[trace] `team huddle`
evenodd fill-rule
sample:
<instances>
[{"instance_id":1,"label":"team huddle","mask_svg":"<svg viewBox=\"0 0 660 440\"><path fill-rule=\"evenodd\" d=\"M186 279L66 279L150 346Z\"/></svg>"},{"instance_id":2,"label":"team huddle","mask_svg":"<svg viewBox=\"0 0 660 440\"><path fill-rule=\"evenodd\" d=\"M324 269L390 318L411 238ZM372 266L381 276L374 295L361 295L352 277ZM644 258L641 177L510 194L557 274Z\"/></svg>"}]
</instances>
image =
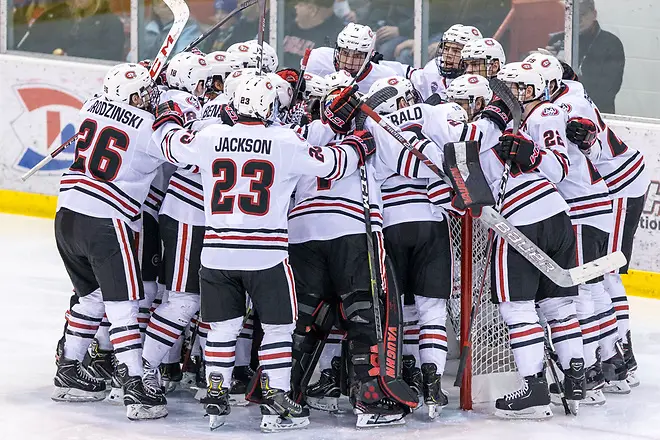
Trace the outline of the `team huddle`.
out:
<instances>
[{"instance_id":1,"label":"team huddle","mask_svg":"<svg viewBox=\"0 0 660 440\"><path fill-rule=\"evenodd\" d=\"M83 105L74 162L61 179L55 227L57 246L74 289L62 339L58 342L54 401L108 401L126 405L129 420L156 419L167 415L166 393L178 387L195 389L213 430L231 421L231 405L260 404L263 432L296 429L309 425L310 409L338 412L340 396L348 396L359 427L403 424L407 416L423 405L434 419L449 402L441 386L447 355L447 305L454 277L449 218L480 213L480 206L495 206L501 216L564 269L578 266L621 250L630 261L633 240L649 183L642 154L621 141L608 126L569 66L541 50L518 62L507 62L501 45L472 26L454 25L444 33L435 58L420 70L393 61L376 61L374 33L369 27L351 23L339 34L335 48L314 48L299 69L279 69L275 49L253 40L205 55L195 50L174 55L155 83L149 75L149 62L116 65L106 74L102 92ZM629 328L628 303L620 275L628 266L573 287L557 286L503 237L495 233L489 258L492 298L509 330L510 344L523 387L496 400L494 413L502 418L551 418L551 395L562 395L576 413L578 405L603 405L606 393L627 393L639 383ZM462 145L473 149L470 177L462 180L456 166ZM553 344L552 360L562 376L557 384L546 380L546 336ZM516 106L492 92L491 84L499 79L510 91ZM310 383L318 367L320 379Z\"/></svg>"}]
</instances>

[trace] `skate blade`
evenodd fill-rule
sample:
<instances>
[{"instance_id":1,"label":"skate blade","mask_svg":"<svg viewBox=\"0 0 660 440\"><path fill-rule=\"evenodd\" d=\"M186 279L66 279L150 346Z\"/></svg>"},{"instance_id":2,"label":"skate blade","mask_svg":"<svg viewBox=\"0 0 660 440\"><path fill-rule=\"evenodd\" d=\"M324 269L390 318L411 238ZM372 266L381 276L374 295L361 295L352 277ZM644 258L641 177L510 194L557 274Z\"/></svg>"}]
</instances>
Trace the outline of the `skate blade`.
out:
<instances>
[{"instance_id":1,"label":"skate blade","mask_svg":"<svg viewBox=\"0 0 660 440\"><path fill-rule=\"evenodd\" d=\"M316 410L328 412L335 413L339 412L338 398L328 397L319 398L315 397L305 396L305 400L309 407Z\"/></svg>"},{"instance_id":2,"label":"skate blade","mask_svg":"<svg viewBox=\"0 0 660 440\"><path fill-rule=\"evenodd\" d=\"M209 427L211 431L213 431L222 426L225 424L227 416L225 415L216 415L206 414L209 418Z\"/></svg>"},{"instance_id":3,"label":"skate blade","mask_svg":"<svg viewBox=\"0 0 660 440\"><path fill-rule=\"evenodd\" d=\"M165 418L168 414L167 407L164 405L147 406L140 404L131 404L126 406L127 410L127 417L131 420L147 420Z\"/></svg>"},{"instance_id":4,"label":"skate blade","mask_svg":"<svg viewBox=\"0 0 660 440\"><path fill-rule=\"evenodd\" d=\"M124 393L122 388L111 388L111 390L107 397L106 396L105 401L111 404L116 405L123 405L123 399Z\"/></svg>"},{"instance_id":5,"label":"skate blade","mask_svg":"<svg viewBox=\"0 0 660 440\"><path fill-rule=\"evenodd\" d=\"M309 425L309 417L283 418L277 415L262 415L262 418L260 428L262 432L274 432L298 429L304 428Z\"/></svg>"},{"instance_id":6,"label":"skate blade","mask_svg":"<svg viewBox=\"0 0 660 440\"><path fill-rule=\"evenodd\" d=\"M243 394L229 394L229 402L231 406L242 407L248 406L250 402L246 400L245 395Z\"/></svg>"},{"instance_id":7,"label":"skate blade","mask_svg":"<svg viewBox=\"0 0 660 440\"><path fill-rule=\"evenodd\" d=\"M194 399L198 401L199 401L207 395L207 389L205 388L190 388L194 391L195 391Z\"/></svg>"},{"instance_id":8,"label":"skate blade","mask_svg":"<svg viewBox=\"0 0 660 440\"><path fill-rule=\"evenodd\" d=\"M632 388L636 387L640 385L640 381L635 372L629 372L626 381L630 388Z\"/></svg>"},{"instance_id":9,"label":"skate blade","mask_svg":"<svg viewBox=\"0 0 660 440\"><path fill-rule=\"evenodd\" d=\"M607 383L603 388L603 393L616 394L629 394L631 391L630 387L625 379L620 381L612 381Z\"/></svg>"},{"instance_id":10,"label":"skate blade","mask_svg":"<svg viewBox=\"0 0 660 440\"><path fill-rule=\"evenodd\" d=\"M569 410L572 415L577 416L579 411L579 409L580 401L574 400L567 400L567 405L568 403Z\"/></svg>"},{"instance_id":11,"label":"skate blade","mask_svg":"<svg viewBox=\"0 0 660 440\"><path fill-rule=\"evenodd\" d=\"M544 405L540 406L527 408L523 410L508 410L496 409L494 415L501 418L510 419L518 419L541 420L552 418L553 414L549 406L550 405Z\"/></svg>"},{"instance_id":12,"label":"skate blade","mask_svg":"<svg viewBox=\"0 0 660 440\"><path fill-rule=\"evenodd\" d=\"M164 381L162 387L165 394L169 394L177 389L180 383L181 382L168 381Z\"/></svg>"},{"instance_id":13,"label":"skate blade","mask_svg":"<svg viewBox=\"0 0 660 440\"><path fill-rule=\"evenodd\" d=\"M403 425L406 423L405 418L405 414L402 413L398 414L367 414L358 412L356 426L358 428L371 428L383 426L394 426Z\"/></svg>"},{"instance_id":14,"label":"skate blade","mask_svg":"<svg viewBox=\"0 0 660 440\"><path fill-rule=\"evenodd\" d=\"M606 399L602 391L603 390L587 390L584 398L580 403L586 406L598 406L602 405L606 403Z\"/></svg>"},{"instance_id":15,"label":"skate blade","mask_svg":"<svg viewBox=\"0 0 660 440\"><path fill-rule=\"evenodd\" d=\"M186 389L192 388L196 388L196 375L193 373L188 372L184 372L183 375L181 382L180 381L180 386Z\"/></svg>"},{"instance_id":16,"label":"skate blade","mask_svg":"<svg viewBox=\"0 0 660 440\"><path fill-rule=\"evenodd\" d=\"M94 402L103 400L105 397L105 391L92 392L80 390L74 388L56 387L51 396L52 400L60 402Z\"/></svg>"}]
</instances>

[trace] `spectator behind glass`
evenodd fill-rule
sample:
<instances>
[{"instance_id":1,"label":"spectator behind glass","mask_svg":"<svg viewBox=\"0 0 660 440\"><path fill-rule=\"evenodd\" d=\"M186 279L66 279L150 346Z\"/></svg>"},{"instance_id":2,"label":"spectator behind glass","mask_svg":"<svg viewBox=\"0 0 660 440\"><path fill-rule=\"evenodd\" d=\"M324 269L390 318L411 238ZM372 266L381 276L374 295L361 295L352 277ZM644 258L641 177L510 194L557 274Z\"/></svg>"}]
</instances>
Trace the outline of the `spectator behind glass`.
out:
<instances>
[{"instance_id":1,"label":"spectator behind glass","mask_svg":"<svg viewBox=\"0 0 660 440\"><path fill-rule=\"evenodd\" d=\"M579 27L579 40L578 65L576 72L589 95L601 112L615 114L615 98L621 87L625 64L625 56L623 44L617 36L601 28L597 20L597 13L593 0L581 0L579 7L580 22ZM555 53L563 47L564 32L552 35L548 45L548 50Z\"/></svg>"},{"instance_id":2,"label":"spectator behind glass","mask_svg":"<svg viewBox=\"0 0 660 440\"><path fill-rule=\"evenodd\" d=\"M52 54L57 49L63 47L66 43L67 32L66 25L71 16L71 11L67 3L63 1L38 1L34 0L20 3L15 2L13 12L13 40L15 45L12 49L32 52Z\"/></svg>"},{"instance_id":3,"label":"spectator behind glass","mask_svg":"<svg viewBox=\"0 0 660 440\"><path fill-rule=\"evenodd\" d=\"M369 25L376 33L376 50L383 55L384 59L389 60L395 60L394 52L399 44L409 39L413 38L414 18L414 0L372 0L371 3L369 13L364 24Z\"/></svg>"},{"instance_id":4,"label":"spectator behind glass","mask_svg":"<svg viewBox=\"0 0 660 440\"><path fill-rule=\"evenodd\" d=\"M216 32L214 40L211 48L208 52L225 50L232 44L227 44L227 42L232 41L232 37L237 31L241 16L240 12L226 21ZM237 0L215 0L214 4L215 10L215 18L216 22L222 21L232 11L237 7Z\"/></svg>"},{"instance_id":5,"label":"spectator behind glass","mask_svg":"<svg viewBox=\"0 0 660 440\"><path fill-rule=\"evenodd\" d=\"M154 57L160 48L172 26L173 22L173 13L165 3L161 0L153 0L151 12L151 19L146 25L144 29L143 40L140 41L139 52L139 59L150 59ZM189 44L202 34L201 28L195 19L189 18L182 32L173 49L172 54L179 53Z\"/></svg>"},{"instance_id":6,"label":"spectator behind glass","mask_svg":"<svg viewBox=\"0 0 660 440\"><path fill-rule=\"evenodd\" d=\"M43 8L34 2L30 13L26 9L28 19L26 31L17 41L16 49L61 55L109 60L121 60L124 56L124 48L125 40L124 27L119 17L112 13L106 0L69 0L62 2L47 4Z\"/></svg>"},{"instance_id":7,"label":"spectator behind glass","mask_svg":"<svg viewBox=\"0 0 660 440\"><path fill-rule=\"evenodd\" d=\"M337 36L344 26L343 19L338 18L333 11L333 0L303 0L294 3L295 19L288 21L283 42L283 58L280 64L285 67L299 68L301 59L307 48L312 49L323 46L334 47Z\"/></svg>"}]
</instances>

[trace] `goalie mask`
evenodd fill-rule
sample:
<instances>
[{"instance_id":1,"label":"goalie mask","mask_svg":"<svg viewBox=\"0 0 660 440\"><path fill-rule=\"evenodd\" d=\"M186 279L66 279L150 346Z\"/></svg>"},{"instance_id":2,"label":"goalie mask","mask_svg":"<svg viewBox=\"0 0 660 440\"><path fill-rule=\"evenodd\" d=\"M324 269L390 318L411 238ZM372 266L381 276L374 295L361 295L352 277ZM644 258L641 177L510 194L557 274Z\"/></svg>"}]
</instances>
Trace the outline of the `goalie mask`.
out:
<instances>
[{"instance_id":1,"label":"goalie mask","mask_svg":"<svg viewBox=\"0 0 660 440\"><path fill-rule=\"evenodd\" d=\"M534 68L532 64L523 62L518 62L506 64L498 74L497 78L505 82L512 92L518 99L523 104L543 98L545 91L545 82L541 74Z\"/></svg>"},{"instance_id":2,"label":"goalie mask","mask_svg":"<svg viewBox=\"0 0 660 440\"><path fill-rule=\"evenodd\" d=\"M443 35L441 42L438 46L436 54L436 64L441 75L446 78L452 79L462 75L461 64L461 52L464 46L468 43L482 38L482 34L476 27L459 24L452 25Z\"/></svg>"},{"instance_id":3,"label":"goalie mask","mask_svg":"<svg viewBox=\"0 0 660 440\"><path fill-rule=\"evenodd\" d=\"M211 69L208 65L204 56L198 55L190 52L178 53L173 57L168 66L166 75L168 84L170 87L185 91L197 97L203 96L207 88L207 83L211 78Z\"/></svg>"},{"instance_id":4,"label":"goalie mask","mask_svg":"<svg viewBox=\"0 0 660 440\"><path fill-rule=\"evenodd\" d=\"M471 120L489 104L493 97L493 93L490 87L487 79L479 75L466 74L455 79L446 90L448 100L461 106L467 113L468 119Z\"/></svg>"},{"instance_id":5,"label":"goalie mask","mask_svg":"<svg viewBox=\"0 0 660 440\"><path fill-rule=\"evenodd\" d=\"M408 79L397 76L392 77L383 78L373 83L366 97L367 99L386 87L392 87L396 89L397 94L378 105L373 109L378 113L382 115L392 113L402 108L417 104L422 101L420 95L414 88L412 84Z\"/></svg>"},{"instance_id":6,"label":"goalie mask","mask_svg":"<svg viewBox=\"0 0 660 440\"><path fill-rule=\"evenodd\" d=\"M501 45L498 41L491 38L485 38L469 42L464 46L461 52L461 69L467 74L480 75L486 78L491 78L496 77L502 66L506 63L506 59L504 51Z\"/></svg>"},{"instance_id":7,"label":"goalie mask","mask_svg":"<svg viewBox=\"0 0 660 440\"><path fill-rule=\"evenodd\" d=\"M103 84L103 96L109 101L125 103L145 110L150 111L151 107L158 104L158 89L154 85L147 69L141 65L135 64L123 63L114 67L106 74Z\"/></svg>"},{"instance_id":8,"label":"goalie mask","mask_svg":"<svg viewBox=\"0 0 660 440\"><path fill-rule=\"evenodd\" d=\"M349 23L338 35L334 53L334 66L337 71L341 70L345 70L352 76L357 75L364 63L369 61L373 55L375 44L375 35L369 26L362 25L354 23Z\"/></svg>"}]
</instances>

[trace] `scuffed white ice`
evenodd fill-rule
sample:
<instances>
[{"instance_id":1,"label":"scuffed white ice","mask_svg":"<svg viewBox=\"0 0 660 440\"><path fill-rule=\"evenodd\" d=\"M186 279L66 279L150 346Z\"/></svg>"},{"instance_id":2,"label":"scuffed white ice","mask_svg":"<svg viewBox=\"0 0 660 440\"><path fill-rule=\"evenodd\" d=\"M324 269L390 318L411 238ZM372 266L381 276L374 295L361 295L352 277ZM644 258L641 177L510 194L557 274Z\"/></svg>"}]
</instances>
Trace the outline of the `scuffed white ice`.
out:
<instances>
[{"instance_id":1,"label":"scuffed white ice","mask_svg":"<svg viewBox=\"0 0 660 440\"><path fill-rule=\"evenodd\" d=\"M258 407L234 408L225 426L211 433L201 407L189 393L177 392L168 397L170 414L165 420L132 422L125 418L125 409L104 403L80 404L56 403L50 400L54 370L54 347L61 334L72 288L55 247L52 221L18 216L0 215L0 272L2 303L0 310L0 440L76 440L89 439L99 440L218 439L253 439L257 437L308 440L376 439L380 440L433 439L480 439L515 440L521 439L580 440L660 439L660 301L636 298L630 300L634 342L642 384L628 396L608 396L607 405L597 408L582 407L578 418L564 416L561 407L553 407L555 418L542 422L508 421L495 419L486 405L468 413L457 409L456 391L447 380L445 384L453 396L449 406L435 422L425 421L423 410L409 418L406 426L355 432L353 414L334 416L313 412L310 427L301 431L262 435L258 429L260 417Z\"/></svg>"}]
</instances>

